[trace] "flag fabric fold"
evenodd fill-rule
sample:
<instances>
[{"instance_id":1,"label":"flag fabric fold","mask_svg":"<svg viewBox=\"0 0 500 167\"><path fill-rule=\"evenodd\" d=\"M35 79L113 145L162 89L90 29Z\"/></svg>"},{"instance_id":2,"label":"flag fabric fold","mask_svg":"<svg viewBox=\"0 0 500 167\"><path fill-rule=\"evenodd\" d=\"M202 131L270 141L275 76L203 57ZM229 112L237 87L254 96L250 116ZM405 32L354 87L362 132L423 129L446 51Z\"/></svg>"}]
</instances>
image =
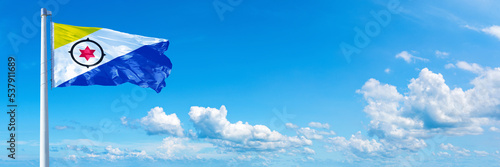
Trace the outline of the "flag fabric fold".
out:
<instances>
[{"instance_id":1,"label":"flag fabric fold","mask_svg":"<svg viewBox=\"0 0 500 167\"><path fill-rule=\"evenodd\" d=\"M164 53L167 49L169 44L168 40L129 34L103 28L73 26L56 23L52 23L53 69L53 80L52 87L83 86L96 85L113 86L122 84L128 82L145 88L149 87L159 93L165 85L165 80L170 74L172 67L170 60Z\"/></svg>"}]
</instances>

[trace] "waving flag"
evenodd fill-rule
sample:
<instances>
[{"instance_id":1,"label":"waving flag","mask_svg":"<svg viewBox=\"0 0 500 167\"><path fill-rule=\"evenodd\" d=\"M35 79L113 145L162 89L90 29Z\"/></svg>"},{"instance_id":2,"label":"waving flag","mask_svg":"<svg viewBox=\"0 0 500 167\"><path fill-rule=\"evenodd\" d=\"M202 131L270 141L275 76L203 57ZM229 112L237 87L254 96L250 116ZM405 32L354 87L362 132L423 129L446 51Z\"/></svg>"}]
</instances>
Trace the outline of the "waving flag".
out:
<instances>
[{"instance_id":1,"label":"waving flag","mask_svg":"<svg viewBox=\"0 0 500 167\"><path fill-rule=\"evenodd\" d=\"M144 87L148 87L153 89L158 93L165 85L165 79L169 76L172 66L170 59L163 54L167 49L169 44L168 40L141 36L124 33L104 28L84 27L74 26L56 23L52 23L53 66L53 87L100 85L110 86L119 85L127 82Z\"/></svg>"}]
</instances>

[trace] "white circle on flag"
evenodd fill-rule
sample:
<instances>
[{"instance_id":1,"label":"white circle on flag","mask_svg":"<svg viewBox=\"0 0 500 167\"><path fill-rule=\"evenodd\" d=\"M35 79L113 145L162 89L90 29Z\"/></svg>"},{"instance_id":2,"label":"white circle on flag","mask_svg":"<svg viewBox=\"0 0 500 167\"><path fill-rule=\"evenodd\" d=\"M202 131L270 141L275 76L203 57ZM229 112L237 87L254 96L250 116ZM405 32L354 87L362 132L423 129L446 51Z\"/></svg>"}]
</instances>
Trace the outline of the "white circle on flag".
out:
<instances>
[{"instance_id":1,"label":"white circle on flag","mask_svg":"<svg viewBox=\"0 0 500 167\"><path fill-rule=\"evenodd\" d=\"M72 54L74 58L74 60L83 65L88 66L92 66L99 62L99 61L103 55L100 48L97 44L90 41L83 41L81 42L76 44L73 49ZM88 54L89 52L90 50L90 54Z\"/></svg>"}]
</instances>

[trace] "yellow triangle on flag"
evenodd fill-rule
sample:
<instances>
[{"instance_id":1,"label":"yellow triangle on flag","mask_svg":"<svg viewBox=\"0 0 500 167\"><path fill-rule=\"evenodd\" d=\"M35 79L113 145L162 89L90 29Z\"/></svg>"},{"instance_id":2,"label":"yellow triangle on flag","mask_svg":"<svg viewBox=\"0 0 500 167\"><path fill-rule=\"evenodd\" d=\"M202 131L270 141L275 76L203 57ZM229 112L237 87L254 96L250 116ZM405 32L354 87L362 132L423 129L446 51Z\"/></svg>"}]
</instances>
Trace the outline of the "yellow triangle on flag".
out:
<instances>
[{"instance_id":1,"label":"yellow triangle on flag","mask_svg":"<svg viewBox=\"0 0 500 167\"><path fill-rule=\"evenodd\" d=\"M53 31L54 49L56 49L60 47L75 41L95 32L101 29L102 28L92 27L84 27L68 25L65 24L53 23Z\"/></svg>"}]
</instances>

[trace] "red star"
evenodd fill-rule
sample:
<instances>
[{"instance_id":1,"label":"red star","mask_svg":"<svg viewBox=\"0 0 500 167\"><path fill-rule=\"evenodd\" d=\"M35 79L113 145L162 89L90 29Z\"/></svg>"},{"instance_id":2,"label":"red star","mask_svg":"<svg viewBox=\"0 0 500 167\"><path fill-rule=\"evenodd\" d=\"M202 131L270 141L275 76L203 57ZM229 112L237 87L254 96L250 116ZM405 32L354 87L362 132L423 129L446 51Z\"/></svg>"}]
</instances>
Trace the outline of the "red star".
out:
<instances>
[{"instance_id":1,"label":"red star","mask_svg":"<svg viewBox=\"0 0 500 167\"><path fill-rule=\"evenodd\" d=\"M91 58L94 58L95 57L93 53L96 51L91 49L88 46L83 50L80 49L81 55L78 57L84 57L87 61Z\"/></svg>"}]
</instances>

